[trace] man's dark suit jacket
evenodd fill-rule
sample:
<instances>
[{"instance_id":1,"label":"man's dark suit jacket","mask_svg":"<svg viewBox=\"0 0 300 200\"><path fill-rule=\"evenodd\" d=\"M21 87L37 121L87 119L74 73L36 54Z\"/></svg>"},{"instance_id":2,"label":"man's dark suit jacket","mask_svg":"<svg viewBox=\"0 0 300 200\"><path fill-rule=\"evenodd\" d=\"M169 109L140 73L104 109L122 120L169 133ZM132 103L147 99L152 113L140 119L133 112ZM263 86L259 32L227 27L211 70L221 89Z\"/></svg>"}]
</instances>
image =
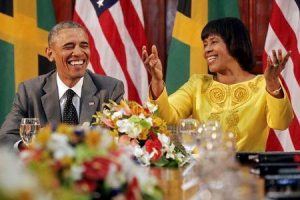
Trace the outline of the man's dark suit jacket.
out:
<instances>
[{"instance_id":1,"label":"man's dark suit jacket","mask_svg":"<svg viewBox=\"0 0 300 200\"><path fill-rule=\"evenodd\" d=\"M0 133L0 146L7 145L12 147L20 138L19 133L19 126L22 118L32 118L34 117L39 118L42 126L49 124L56 125L61 122L61 113L56 76L56 71L53 71L47 74L42 75L34 79L26 81L20 84L14 100L11 112L7 115L6 119L1 128ZM118 102L123 98L124 90L124 86L121 81L111 77L97 75L88 70L87 70L84 78L80 102L80 113L79 120L81 125L84 122L92 122L92 116L97 111L101 110L103 102L108 102L109 99Z\"/></svg>"}]
</instances>

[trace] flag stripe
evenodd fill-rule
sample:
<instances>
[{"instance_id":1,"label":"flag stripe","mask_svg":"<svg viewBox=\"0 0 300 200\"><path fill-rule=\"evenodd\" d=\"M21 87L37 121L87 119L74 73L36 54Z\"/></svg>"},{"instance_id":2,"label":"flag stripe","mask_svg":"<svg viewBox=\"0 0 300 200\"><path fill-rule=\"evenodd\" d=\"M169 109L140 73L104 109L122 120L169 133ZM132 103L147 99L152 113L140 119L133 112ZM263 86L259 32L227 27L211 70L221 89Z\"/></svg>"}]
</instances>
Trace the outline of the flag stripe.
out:
<instances>
[{"instance_id":1,"label":"flag stripe","mask_svg":"<svg viewBox=\"0 0 300 200\"><path fill-rule=\"evenodd\" d=\"M281 13L280 14L284 16L285 19L287 19L287 22L293 30L294 33L297 33L299 29L298 22L299 24L299 19L298 21L299 15L299 6L296 5L294 0L290 0L289 4L283 4L285 3L281 1L277 1L277 6L281 11ZM287 6L288 5L290 6ZM299 44L298 45L299 47Z\"/></svg>"},{"instance_id":2,"label":"flag stripe","mask_svg":"<svg viewBox=\"0 0 300 200\"><path fill-rule=\"evenodd\" d=\"M282 82L288 92L294 111L294 118L289 128L283 131L275 130L271 130L268 140L266 150L278 150L289 151L300 150L300 128L299 124L300 114L300 108L298 103L300 98L300 87L299 89L300 73L299 41L298 35L300 26L299 9L295 1L277 1L273 1L272 13L268 30L263 58L264 68L266 65L267 55L272 55L272 49L282 49L285 51L292 50L291 57L286 64L285 69L281 72L282 78Z\"/></svg>"},{"instance_id":3,"label":"flag stripe","mask_svg":"<svg viewBox=\"0 0 300 200\"><path fill-rule=\"evenodd\" d=\"M278 38L284 46L289 48L286 50L291 50L291 59L293 60L294 68L294 73L298 82L299 85L300 81L300 66L299 53L297 45L297 39L295 34L291 27L286 20L277 4L275 3L273 7L274 11L271 17L271 19L270 23L274 31Z\"/></svg>"},{"instance_id":4,"label":"flag stripe","mask_svg":"<svg viewBox=\"0 0 300 200\"><path fill-rule=\"evenodd\" d=\"M102 58L110 58L109 60L107 59L101 59L100 62L103 67L105 74L116 78L120 80L124 83L124 88L128 88L126 79L123 73L120 65L117 61L113 52L110 46L105 38L101 28L100 25L95 25L95 19L98 19L98 16L97 16L93 6L90 2L90 1L81 0L77 0L75 6L75 11L80 18L81 18L84 23L86 27L90 32L92 37L94 40L95 46L99 54ZM126 89L124 96L124 98L128 98L128 92ZM94 65L93 68L95 68ZM93 53L95 52L90 52Z\"/></svg>"},{"instance_id":5,"label":"flag stripe","mask_svg":"<svg viewBox=\"0 0 300 200\"><path fill-rule=\"evenodd\" d=\"M139 96L130 76L128 72L127 65L125 48L122 40L120 37L119 31L117 29L115 22L112 18L111 14L108 9L100 15L99 20L100 25L102 28L104 34L118 61L119 62L125 77L126 78L129 90L128 91L128 98L133 99L137 99L139 103L140 101Z\"/></svg>"},{"instance_id":6,"label":"flag stripe","mask_svg":"<svg viewBox=\"0 0 300 200\"><path fill-rule=\"evenodd\" d=\"M56 23L55 18L54 12L47 12L50 10L54 10L52 2L52 0L46 0L40 1L38 0L36 1L37 5L37 21L38 27L48 31L52 28L53 24L55 24Z\"/></svg>"},{"instance_id":7,"label":"flag stripe","mask_svg":"<svg viewBox=\"0 0 300 200\"><path fill-rule=\"evenodd\" d=\"M142 27L144 27L144 23L143 10L142 5L140 0L132 0L131 2L138 16L139 20L142 25ZM144 32L145 37L146 37L146 33ZM144 41L147 42L147 41L148 40Z\"/></svg>"},{"instance_id":8,"label":"flag stripe","mask_svg":"<svg viewBox=\"0 0 300 200\"><path fill-rule=\"evenodd\" d=\"M280 142L278 137L275 133L274 130L271 129L269 132L269 134L266 146L266 151L284 151L284 150Z\"/></svg>"},{"instance_id":9,"label":"flag stripe","mask_svg":"<svg viewBox=\"0 0 300 200\"><path fill-rule=\"evenodd\" d=\"M99 55L97 50L96 49L93 37L92 38L91 34L81 19L75 11L74 16L74 20L78 22L84 26L89 38L89 44L91 53L92 52L90 56L90 61L92 65L93 67L94 65L93 72L105 75L105 73L100 63L100 55Z\"/></svg>"},{"instance_id":10,"label":"flag stripe","mask_svg":"<svg viewBox=\"0 0 300 200\"><path fill-rule=\"evenodd\" d=\"M0 13L4 13L5 14L13 17L13 1L11 0L1 0L0 3Z\"/></svg>"},{"instance_id":11,"label":"flag stripe","mask_svg":"<svg viewBox=\"0 0 300 200\"><path fill-rule=\"evenodd\" d=\"M177 11L186 16L187 17L191 17L191 8L192 4L191 0L179 0L177 8Z\"/></svg>"},{"instance_id":12,"label":"flag stripe","mask_svg":"<svg viewBox=\"0 0 300 200\"><path fill-rule=\"evenodd\" d=\"M0 123L1 125L4 120L6 115L9 111L11 107L11 103L12 104L15 91L15 87L14 66L14 59L12 55L14 55L14 45L9 43L2 40L0 40L0 73L0 78L3 82L0 86L0 111L1 109L0 116Z\"/></svg>"},{"instance_id":13,"label":"flag stripe","mask_svg":"<svg viewBox=\"0 0 300 200\"><path fill-rule=\"evenodd\" d=\"M284 70L282 72L282 76L287 86L287 91L288 89L290 94L290 98L294 111L296 119L300 119L300 110L299 106L295 106L297 105L300 98L300 89L296 78L294 73L294 69L293 60L289 59ZM266 54L264 54L264 66L266 66L266 55L272 55L272 49L282 49L286 51L286 47L282 45L273 30L272 27L269 27L267 35L267 42L265 46Z\"/></svg>"},{"instance_id":14,"label":"flag stripe","mask_svg":"<svg viewBox=\"0 0 300 200\"><path fill-rule=\"evenodd\" d=\"M138 40L140 34L136 34L136 38L132 38L128 32L128 28L125 23L125 18L129 17L123 14L125 13L122 14L121 7L120 3L117 3L117 4L109 9L112 16L116 24L116 26L120 34L121 38L123 42L126 46L125 50L127 63L127 69L135 87L137 90L140 97L141 102L136 98L135 100L139 102L139 103L144 102L146 101L148 92L148 79L147 72L141 58L140 54L142 46L138 49L136 47L133 42L134 40ZM127 90L131 90L130 86ZM132 22L131 22L133 24L137 24ZM140 78L143 77L143 79ZM128 25L131 26L133 25Z\"/></svg>"},{"instance_id":15,"label":"flag stripe","mask_svg":"<svg viewBox=\"0 0 300 200\"><path fill-rule=\"evenodd\" d=\"M76 21L76 15L82 19L81 24L83 23L89 32L95 47L94 49L91 49L91 55L98 51L98 55L94 56L96 60L98 56L100 59L100 63L106 75L114 77L123 81L125 88L124 99L134 100L141 103L147 100L148 88L148 75L141 58L141 49L143 45L146 45L146 38L144 30L144 25L142 12L142 8L140 0L125 0L103 1L94 2L82 0L76 0L74 20ZM94 66L95 61L92 61L88 67L97 68L97 66Z\"/></svg>"},{"instance_id":16,"label":"flag stripe","mask_svg":"<svg viewBox=\"0 0 300 200\"><path fill-rule=\"evenodd\" d=\"M139 54L141 58L142 57L141 53L143 52L141 50L143 45L146 45L146 37L143 25L140 20L138 15L131 1L125 0L120 0L120 2L121 8L123 12L123 16L125 16L127 17L123 17L124 22L135 46L138 51ZM134 22L135 26L132 26L133 22ZM135 39L136 37L140 39L136 40Z\"/></svg>"}]
</instances>

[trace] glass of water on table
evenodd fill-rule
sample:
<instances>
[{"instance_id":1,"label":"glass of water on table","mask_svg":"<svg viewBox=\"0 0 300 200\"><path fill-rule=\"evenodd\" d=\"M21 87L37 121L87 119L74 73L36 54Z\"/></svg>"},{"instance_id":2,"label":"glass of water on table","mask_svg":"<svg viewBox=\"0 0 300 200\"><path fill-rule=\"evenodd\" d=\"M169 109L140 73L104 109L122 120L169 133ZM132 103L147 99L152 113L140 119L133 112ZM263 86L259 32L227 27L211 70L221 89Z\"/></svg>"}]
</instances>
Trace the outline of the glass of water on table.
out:
<instances>
[{"instance_id":1,"label":"glass of water on table","mask_svg":"<svg viewBox=\"0 0 300 200\"><path fill-rule=\"evenodd\" d=\"M184 119L180 120L178 127L179 140L181 143L185 148L188 153L192 153L193 149L196 147L197 141L197 129L199 125L199 121L195 119L189 118L188 119Z\"/></svg>"},{"instance_id":2,"label":"glass of water on table","mask_svg":"<svg viewBox=\"0 0 300 200\"><path fill-rule=\"evenodd\" d=\"M20 135L22 140L26 146L30 145L34 137L39 130L40 128L40 122L39 118L22 118L20 126Z\"/></svg>"}]
</instances>

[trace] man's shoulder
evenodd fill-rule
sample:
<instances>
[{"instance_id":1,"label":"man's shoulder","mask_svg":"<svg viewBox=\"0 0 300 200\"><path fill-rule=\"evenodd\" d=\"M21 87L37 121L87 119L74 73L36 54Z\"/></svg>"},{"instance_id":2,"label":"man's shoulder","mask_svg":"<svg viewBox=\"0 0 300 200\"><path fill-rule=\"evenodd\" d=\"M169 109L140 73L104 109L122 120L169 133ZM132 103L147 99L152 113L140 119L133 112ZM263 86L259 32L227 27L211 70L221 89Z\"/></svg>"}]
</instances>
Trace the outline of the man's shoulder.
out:
<instances>
[{"instance_id":1,"label":"man's shoulder","mask_svg":"<svg viewBox=\"0 0 300 200\"><path fill-rule=\"evenodd\" d=\"M53 70L46 74L40 75L34 78L27 80L22 83L25 85L29 85L29 86L34 84L34 85L39 83L41 84L43 83L57 71Z\"/></svg>"}]
</instances>

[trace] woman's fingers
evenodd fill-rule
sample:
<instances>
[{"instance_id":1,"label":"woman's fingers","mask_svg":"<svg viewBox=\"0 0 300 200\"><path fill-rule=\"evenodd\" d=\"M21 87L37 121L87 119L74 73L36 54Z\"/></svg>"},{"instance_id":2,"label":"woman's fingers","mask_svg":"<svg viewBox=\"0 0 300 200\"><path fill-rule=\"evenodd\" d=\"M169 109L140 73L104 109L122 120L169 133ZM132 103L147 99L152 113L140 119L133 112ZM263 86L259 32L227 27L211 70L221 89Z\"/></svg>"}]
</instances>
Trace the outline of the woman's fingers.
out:
<instances>
[{"instance_id":1,"label":"woman's fingers","mask_svg":"<svg viewBox=\"0 0 300 200\"><path fill-rule=\"evenodd\" d=\"M142 59L145 64L146 59L147 60L148 60L148 56L149 58L148 53L146 47L147 46L143 46L142 49Z\"/></svg>"},{"instance_id":2,"label":"woman's fingers","mask_svg":"<svg viewBox=\"0 0 300 200\"><path fill-rule=\"evenodd\" d=\"M277 57L277 55L275 50L272 50L273 59L272 63L273 61L273 66L276 67L280 66L279 65L279 61Z\"/></svg>"},{"instance_id":3,"label":"woman's fingers","mask_svg":"<svg viewBox=\"0 0 300 200\"><path fill-rule=\"evenodd\" d=\"M152 50L152 54L156 57L154 58L158 58L158 53L157 49L155 45L152 45L151 50Z\"/></svg>"},{"instance_id":4,"label":"woman's fingers","mask_svg":"<svg viewBox=\"0 0 300 200\"><path fill-rule=\"evenodd\" d=\"M282 64L284 67L287 62L290 56L290 52L291 54L290 50L284 57L282 63Z\"/></svg>"}]
</instances>

